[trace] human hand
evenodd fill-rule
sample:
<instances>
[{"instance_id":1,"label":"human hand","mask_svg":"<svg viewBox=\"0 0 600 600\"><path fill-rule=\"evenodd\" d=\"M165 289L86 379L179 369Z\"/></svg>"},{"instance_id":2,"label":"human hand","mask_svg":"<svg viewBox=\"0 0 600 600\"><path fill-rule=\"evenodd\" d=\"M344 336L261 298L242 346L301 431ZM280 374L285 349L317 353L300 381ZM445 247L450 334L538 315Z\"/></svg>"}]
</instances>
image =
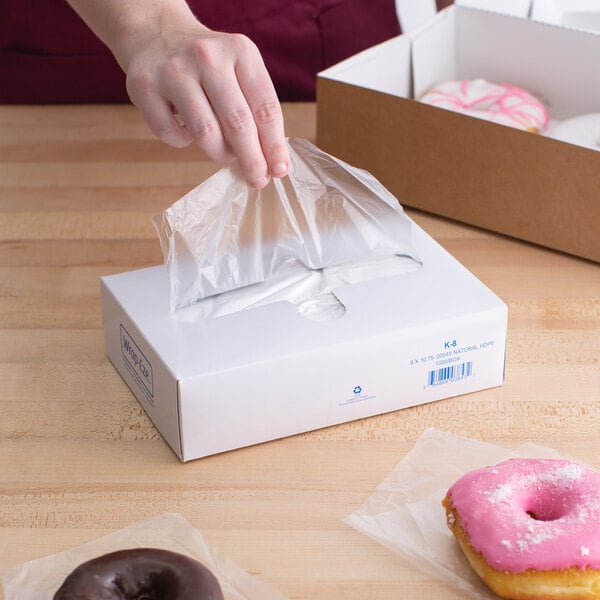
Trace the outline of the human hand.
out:
<instances>
[{"instance_id":1,"label":"human hand","mask_svg":"<svg viewBox=\"0 0 600 600\"><path fill-rule=\"evenodd\" d=\"M289 169L290 159L285 139L282 110L274 88L257 47L244 35L215 32L196 22L183 27L163 28L159 34L125 44L119 60L127 72L127 89L132 101L141 111L150 128L159 139L172 146L183 147L195 142L212 160L227 163L237 157L244 176L253 188L262 189L272 177L283 177Z\"/></svg>"}]
</instances>

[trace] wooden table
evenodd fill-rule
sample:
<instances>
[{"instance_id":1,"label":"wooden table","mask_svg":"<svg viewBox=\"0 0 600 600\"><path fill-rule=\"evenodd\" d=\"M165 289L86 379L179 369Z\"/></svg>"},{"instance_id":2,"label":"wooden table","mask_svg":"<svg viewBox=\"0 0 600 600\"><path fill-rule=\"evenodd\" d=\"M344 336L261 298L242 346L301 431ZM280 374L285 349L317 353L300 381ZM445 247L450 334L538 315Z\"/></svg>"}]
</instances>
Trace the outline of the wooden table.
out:
<instances>
[{"instance_id":1,"label":"wooden table","mask_svg":"<svg viewBox=\"0 0 600 600\"><path fill-rule=\"evenodd\" d=\"M170 511L181 513L223 554L294 599L460 599L461 595L407 564L396 555L345 525L341 519L356 508L405 455L424 428L432 427L510 446L528 439L564 450L600 468L600 267L578 259L414 211L408 214L510 305L506 381L502 387L368 419L183 464L179 463L104 355L98 277L160 263L163 258L150 219L217 169L195 149L175 150L155 141L132 106L96 107L0 107L0 569L76 546L136 521ZM286 105L288 135L315 138L314 105Z\"/></svg>"}]
</instances>

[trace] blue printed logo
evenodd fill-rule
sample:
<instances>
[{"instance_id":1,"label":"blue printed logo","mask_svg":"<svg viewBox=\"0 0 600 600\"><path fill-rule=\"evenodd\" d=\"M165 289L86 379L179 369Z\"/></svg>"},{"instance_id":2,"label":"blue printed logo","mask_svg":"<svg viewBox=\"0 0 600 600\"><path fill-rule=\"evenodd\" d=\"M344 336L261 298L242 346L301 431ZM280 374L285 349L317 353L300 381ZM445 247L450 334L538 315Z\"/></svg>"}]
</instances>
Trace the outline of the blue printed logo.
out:
<instances>
[{"instance_id":1,"label":"blue printed logo","mask_svg":"<svg viewBox=\"0 0 600 600\"><path fill-rule=\"evenodd\" d=\"M362 390L361 386L355 386L353 390L353 393L356 395L360 394L362 391Z\"/></svg>"}]
</instances>

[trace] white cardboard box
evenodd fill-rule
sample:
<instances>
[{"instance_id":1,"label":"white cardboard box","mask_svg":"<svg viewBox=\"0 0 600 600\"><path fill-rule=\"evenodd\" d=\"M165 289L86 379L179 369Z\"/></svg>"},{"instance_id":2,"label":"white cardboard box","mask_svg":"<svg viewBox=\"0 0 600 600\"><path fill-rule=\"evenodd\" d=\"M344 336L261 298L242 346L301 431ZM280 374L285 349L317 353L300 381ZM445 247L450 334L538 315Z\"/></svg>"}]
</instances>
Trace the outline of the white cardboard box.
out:
<instances>
[{"instance_id":1,"label":"white cardboard box","mask_svg":"<svg viewBox=\"0 0 600 600\"><path fill-rule=\"evenodd\" d=\"M415 224L412 241L424 264L417 272L343 287L335 292L347 310L341 318L323 323L304 319L289 302L280 302L213 319L187 320L184 308L170 316L168 274L161 266L105 277L100 282L107 355L176 454L184 461L344 422L503 384L507 308L504 303Z\"/></svg>"}]
</instances>

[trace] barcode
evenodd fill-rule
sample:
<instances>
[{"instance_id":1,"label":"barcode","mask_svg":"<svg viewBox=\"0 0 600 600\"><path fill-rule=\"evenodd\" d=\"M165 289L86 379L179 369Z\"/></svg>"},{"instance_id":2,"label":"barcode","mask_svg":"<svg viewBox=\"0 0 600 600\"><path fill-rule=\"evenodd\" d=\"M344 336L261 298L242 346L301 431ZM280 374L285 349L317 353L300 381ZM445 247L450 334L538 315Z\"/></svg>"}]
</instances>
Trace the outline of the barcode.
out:
<instances>
[{"instance_id":1,"label":"barcode","mask_svg":"<svg viewBox=\"0 0 600 600\"><path fill-rule=\"evenodd\" d=\"M430 386L450 381L450 380L467 377L472 375L472 361L450 365L445 367L429 371L428 376L428 385Z\"/></svg>"}]
</instances>

